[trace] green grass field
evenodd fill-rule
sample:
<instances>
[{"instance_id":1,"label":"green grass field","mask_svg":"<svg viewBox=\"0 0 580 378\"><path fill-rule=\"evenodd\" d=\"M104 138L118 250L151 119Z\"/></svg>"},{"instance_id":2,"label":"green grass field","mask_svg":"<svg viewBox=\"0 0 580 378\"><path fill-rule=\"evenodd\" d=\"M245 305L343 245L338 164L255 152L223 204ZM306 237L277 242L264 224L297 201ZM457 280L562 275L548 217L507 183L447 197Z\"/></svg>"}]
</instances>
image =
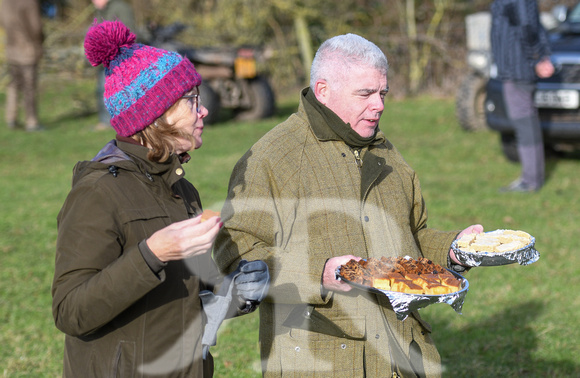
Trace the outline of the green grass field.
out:
<instances>
[{"instance_id":1,"label":"green grass field","mask_svg":"<svg viewBox=\"0 0 580 378\"><path fill-rule=\"evenodd\" d=\"M430 226L442 229L460 229L479 222L488 230L503 228L523 229L535 236L541 259L530 266L514 265L476 268L467 274L471 286L460 316L444 303L421 309L422 316L433 325L435 340L441 352L446 377L580 377L580 328L577 323L580 306L580 256L577 252L580 214L580 158L573 155L547 161L548 182L541 192L529 194L498 194L497 189L518 176L519 167L506 161L501 154L497 136L494 132L468 133L462 131L455 120L453 99L421 98L396 102L388 100L381 127L418 173L430 213ZM90 129L95 123L92 82L43 82L40 110L46 132L8 131L0 119L0 375L4 377L55 377L61 375L63 336L53 325L50 292L53 270L57 214L70 186L72 168L78 160L90 159L113 135L112 131L94 132ZM200 191L205 207L218 210L225 197L229 174L237 159L262 135L290 114L297 106L297 95L281 102L278 117L255 123L226 122L205 128L203 148L192 153L193 160L186 165L187 176ZM217 377L259 377L258 314L226 321L213 350ZM4 96L0 93L0 107L4 106Z\"/></svg>"}]
</instances>

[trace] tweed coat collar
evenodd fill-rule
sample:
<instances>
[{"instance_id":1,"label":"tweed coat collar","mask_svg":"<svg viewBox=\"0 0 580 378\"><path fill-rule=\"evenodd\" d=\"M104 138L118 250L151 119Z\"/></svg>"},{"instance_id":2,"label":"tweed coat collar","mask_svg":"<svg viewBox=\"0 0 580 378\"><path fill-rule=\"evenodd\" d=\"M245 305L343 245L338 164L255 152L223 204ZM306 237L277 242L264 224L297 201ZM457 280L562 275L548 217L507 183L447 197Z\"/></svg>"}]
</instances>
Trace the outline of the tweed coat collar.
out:
<instances>
[{"instance_id":1,"label":"tweed coat collar","mask_svg":"<svg viewBox=\"0 0 580 378\"><path fill-rule=\"evenodd\" d=\"M366 144L362 145L351 145L346 141L336 132L337 128L337 123L341 123L343 128L350 128L350 125L344 123L332 111L316 100L312 94L309 94L309 88L305 88L301 93L300 108L305 112L312 130L317 139L323 142L328 141L332 141L346 143L354 154L355 150L362 159L362 163L360 167L361 178L360 195L361 200L365 199L371 187L380 177L384 177L391 173L393 169L387 162L384 155L373 153L373 149L377 148L382 149L392 149L392 146L385 137L383 133L378 129L374 136L370 138ZM328 123L335 122L334 128ZM317 103L313 105L313 100ZM352 133L356 134L353 130Z\"/></svg>"}]
</instances>

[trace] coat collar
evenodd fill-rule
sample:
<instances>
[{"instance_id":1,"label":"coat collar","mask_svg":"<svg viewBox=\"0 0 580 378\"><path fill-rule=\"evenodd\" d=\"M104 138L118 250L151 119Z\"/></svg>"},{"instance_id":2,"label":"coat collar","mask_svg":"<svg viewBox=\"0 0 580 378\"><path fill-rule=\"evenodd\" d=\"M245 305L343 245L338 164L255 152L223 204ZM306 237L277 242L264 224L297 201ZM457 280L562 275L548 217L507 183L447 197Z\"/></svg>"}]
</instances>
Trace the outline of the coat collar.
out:
<instances>
[{"instance_id":1,"label":"coat collar","mask_svg":"<svg viewBox=\"0 0 580 378\"><path fill-rule=\"evenodd\" d=\"M119 171L126 170L140 171L147 177L149 181L155 181L155 176L159 177L171 186L180 179L184 177L185 173L178 156L172 155L166 162L160 163L150 161L147 157L149 149L137 143L136 144L128 141L116 140L111 140L91 161L119 167Z\"/></svg>"},{"instance_id":2,"label":"coat collar","mask_svg":"<svg viewBox=\"0 0 580 378\"><path fill-rule=\"evenodd\" d=\"M167 161L161 163L150 161L147 156L149 149L141 145L117 141L117 144L120 149L129 155L151 181L150 176L161 176L163 180L169 183L169 185L173 185L175 182L184 177L185 173L182 167L179 157L175 155L171 155Z\"/></svg>"},{"instance_id":3,"label":"coat collar","mask_svg":"<svg viewBox=\"0 0 580 378\"><path fill-rule=\"evenodd\" d=\"M301 91L299 110L302 110L306 115L312 130L317 138L322 141L341 141L354 148L360 148L368 146L381 144L385 142L385 135L377 128L374 136L370 138L362 138L351 128L350 124L344 123L334 112L318 101L308 86Z\"/></svg>"}]
</instances>

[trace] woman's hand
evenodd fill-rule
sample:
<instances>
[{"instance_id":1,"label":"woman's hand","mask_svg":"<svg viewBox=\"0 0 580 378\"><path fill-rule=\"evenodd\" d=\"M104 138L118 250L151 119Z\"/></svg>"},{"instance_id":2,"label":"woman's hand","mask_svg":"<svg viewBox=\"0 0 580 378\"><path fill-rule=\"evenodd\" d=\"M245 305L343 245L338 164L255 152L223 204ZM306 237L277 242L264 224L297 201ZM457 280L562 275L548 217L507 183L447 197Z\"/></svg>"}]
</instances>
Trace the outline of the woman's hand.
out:
<instances>
[{"instance_id":1,"label":"woman's hand","mask_svg":"<svg viewBox=\"0 0 580 378\"><path fill-rule=\"evenodd\" d=\"M204 222L201 222L201 216L199 216L183 221L174 223L154 233L146 242L151 251L163 262L175 260L181 260L190 257L203 254L211 250L214 241L217 235L219 230L223 225L220 217L213 217Z\"/></svg>"}]
</instances>

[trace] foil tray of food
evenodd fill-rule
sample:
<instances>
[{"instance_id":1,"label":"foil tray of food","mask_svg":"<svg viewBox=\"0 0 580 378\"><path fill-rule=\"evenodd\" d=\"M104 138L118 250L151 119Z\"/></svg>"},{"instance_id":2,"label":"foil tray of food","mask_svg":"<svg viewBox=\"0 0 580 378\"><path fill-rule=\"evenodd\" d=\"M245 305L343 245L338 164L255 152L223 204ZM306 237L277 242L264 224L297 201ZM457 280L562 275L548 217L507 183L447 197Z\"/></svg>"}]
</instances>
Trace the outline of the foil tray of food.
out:
<instances>
[{"instance_id":1,"label":"foil tray of food","mask_svg":"<svg viewBox=\"0 0 580 378\"><path fill-rule=\"evenodd\" d=\"M399 320L405 320L410 313L435 303L447 303L458 313L460 314L469 286L468 281L458 273L446 269L426 258L414 259L406 255L405 257L386 257L362 259L358 261L353 259L337 268L336 274L337 278L358 289L386 296Z\"/></svg>"},{"instance_id":2,"label":"foil tray of food","mask_svg":"<svg viewBox=\"0 0 580 378\"><path fill-rule=\"evenodd\" d=\"M521 265L529 265L539 260L540 254L535 248L535 238L526 232L518 230L514 230L498 229L491 232L466 234L452 243L451 247L458 261L465 265L473 267L482 266L497 266L518 263Z\"/></svg>"}]
</instances>

